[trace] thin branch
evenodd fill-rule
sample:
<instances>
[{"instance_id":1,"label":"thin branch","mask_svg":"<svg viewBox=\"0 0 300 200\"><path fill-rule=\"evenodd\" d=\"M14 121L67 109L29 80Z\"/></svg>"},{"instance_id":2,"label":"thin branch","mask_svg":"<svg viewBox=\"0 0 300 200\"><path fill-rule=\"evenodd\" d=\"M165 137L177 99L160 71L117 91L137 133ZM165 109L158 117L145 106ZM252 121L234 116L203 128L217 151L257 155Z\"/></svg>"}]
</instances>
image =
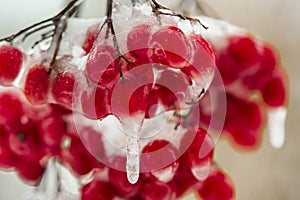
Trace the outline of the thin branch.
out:
<instances>
[{"instance_id":1,"label":"thin branch","mask_svg":"<svg viewBox=\"0 0 300 200\"><path fill-rule=\"evenodd\" d=\"M203 24L202 23L199 19L194 18L182 15L183 14L176 13L168 8L160 4L155 0L150 0L150 5L152 6L152 10L156 15L157 16L161 15L165 15L177 17L183 20L188 20L192 22L196 22L200 24L204 29L208 29L208 27ZM161 10L165 10L170 11L170 13L161 11ZM160 21L160 18L159 19Z\"/></svg>"},{"instance_id":2,"label":"thin branch","mask_svg":"<svg viewBox=\"0 0 300 200\"><path fill-rule=\"evenodd\" d=\"M107 0L107 7L106 14L106 18L101 26L97 36L97 38L99 37L105 25L107 25L107 31L106 29L105 39L108 39L110 33L112 34L112 38L115 51L116 55L117 55L118 69L120 76L120 78L124 79L122 70L121 65L121 59L123 59L128 63L130 63L128 59L123 56L120 51L119 43L118 42L113 24L112 13L113 4L113 0ZM133 0L132 0L132 2L136 2Z\"/></svg>"},{"instance_id":3,"label":"thin branch","mask_svg":"<svg viewBox=\"0 0 300 200\"><path fill-rule=\"evenodd\" d=\"M0 43L2 41L6 41L10 43L18 37L20 36L24 36L23 37L21 40L22 42L25 41L26 38L34 33L35 33L49 27L53 25L56 27L62 17L63 16L71 10L75 9L74 8L78 9L76 8L81 4L82 0L71 0L63 10L53 17L49 18L34 24L26 28L21 30L15 34L11 35L11 36L0 39ZM47 24L49 22L52 24Z\"/></svg>"}]
</instances>

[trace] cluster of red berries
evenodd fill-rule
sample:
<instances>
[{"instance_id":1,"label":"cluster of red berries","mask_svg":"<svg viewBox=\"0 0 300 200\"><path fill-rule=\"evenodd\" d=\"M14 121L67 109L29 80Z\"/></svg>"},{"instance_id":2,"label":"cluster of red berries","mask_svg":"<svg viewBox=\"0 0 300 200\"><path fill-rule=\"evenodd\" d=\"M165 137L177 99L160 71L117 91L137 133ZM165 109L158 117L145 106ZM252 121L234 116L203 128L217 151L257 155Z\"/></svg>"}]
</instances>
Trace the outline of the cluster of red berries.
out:
<instances>
[{"instance_id":1,"label":"cluster of red berries","mask_svg":"<svg viewBox=\"0 0 300 200\"><path fill-rule=\"evenodd\" d=\"M88 151L80 139L70 119L71 112L59 106L52 104L47 104L39 106L35 106L29 103L25 98L23 94L15 90L10 89L6 91L2 91L0 95L0 117L1 121L0 136L0 167L9 170L15 170L24 180L35 183L42 177L48 160L53 157L71 168L71 170L78 175L82 175L86 174L95 168L103 168L103 164L98 162ZM83 130L92 137L97 138L97 133L92 129L87 127ZM97 140L99 148L103 146L101 139Z\"/></svg>"},{"instance_id":2,"label":"cluster of red berries","mask_svg":"<svg viewBox=\"0 0 300 200\"><path fill-rule=\"evenodd\" d=\"M189 130L182 139L178 149L166 140L155 140L144 147L141 153L148 155L141 157L142 169L149 172L141 174L139 181L133 185L128 182L125 170L126 157L117 156L107 157L102 140L102 134L89 127L84 128L80 136L85 138L83 143L74 129L70 116L71 112L59 106L52 104L37 106L30 104L21 93L11 89L0 93L0 120L6 123L1 125L0 138L0 165L2 169L17 171L20 176L29 183L35 183L42 177L48 160L53 157L66 166L78 177L94 171L92 181L82 187L82 199L112 199L117 196L128 199L172 199L182 196L187 191L193 189L204 199L230 199L234 196L231 183L224 173L213 164L213 142L204 129L199 128L195 135L195 130ZM159 173L162 169L151 172L152 166L164 161L168 159L173 162L164 169L171 168L172 172L165 180ZM204 174L200 180L193 170L204 168ZM112 167L105 167L99 160L108 159ZM187 149L180 158L176 160L180 149ZM159 150L163 157L152 154L146 154ZM89 153L93 150L93 155L97 154L97 159ZM113 168L123 168L124 172ZM107 169L107 175L103 175ZM85 148L88 146L89 151Z\"/></svg>"},{"instance_id":3,"label":"cluster of red berries","mask_svg":"<svg viewBox=\"0 0 300 200\"><path fill-rule=\"evenodd\" d=\"M142 156L141 160L142 168L151 170L152 166L169 159L173 161L181 148L186 148L186 145L189 145L188 149L179 159L174 161L168 166L162 169L149 171L140 175L138 182L133 185L128 182L125 170L126 164L126 158L121 156L115 157L111 160L111 168L108 169L108 179L104 179L102 171L95 172L92 181L82 188L82 199L113 199L116 197L135 200L141 199L154 200L161 200L176 199L183 196L188 191L197 191L196 194L203 199L233 199L234 193L230 179L219 169L212 163L213 153L213 145L210 138L204 129L198 128L196 135L189 131L181 141L179 149L175 148L172 144L165 140L156 140L143 147L142 154L153 153L146 156ZM193 144L186 144L187 141L194 136ZM193 171L193 169L199 169L201 175L197 175L197 170ZM203 146L210 151L204 153ZM120 171L113 168L123 169L125 171ZM154 151L160 151L159 156ZM203 157L198 156L202 153ZM159 171L165 171L162 173Z\"/></svg>"},{"instance_id":4,"label":"cluster of red berries","mask_svg":"<svg viewBox=\"0 0 300 200\"><path fill-rule=\"evenodd\" d=\"M212 77L215 66L215 58L209 44L199 35L191 35L187 37L183 31L174 26L161 27L156 29L149 25L144 24L134 27L127 35L127 51L120 56L115 48L108 44L90 45L95 43L97 33L93 26L88 30L82 48L86 50L87 58L85 70L80 70L72 62L75 58L70 55L61 57L51 66L40 64L31 64L42 61L31 55L27 56L15 47L4 45L0 47L0 63L2 67L0 74L2 85L12 85L20 72L23 65L25 65L25 71L22 75L27 77L20 82L28 100L34 104L42 104L52 102L63 106L69 109L79 111L89 118L96 119L103 118L110 114L117 115L127 109L132 114L139 112L144 112L146 117L151 116L150 110L155 105L160 104L167 110L181 109L180 102L191 101L194 94L188 94L188 87L208 87L210 81L205 81L205 77ZM114 113L111 106L116 102L112 102L112 95L116 86L122 79L126 80L122 87L134 87L139 82L147 83L135 89L130 95L129 108L119 105L113 105L119 109ZM126 96L127 89L119 89L118 96ZM180 96L180 93L186 94Z\"/></svg>"},{"instance_id":5,"label":"cluster of red berries","mask_svg":"<svg viewBox=\"0 0 300 200\"><path fill-rule=\"evenodd\" d=\"M137 24L125 34L108 36L109 31L99 32L99 23L88 26L83 41L78 47L78 41L68 41L65 34L60 44L65 45L52 62L45 51L39 49L39 55L27 54L16 47L6 44L0 45L0 85L20 87L23 93L14 88L0 93L0 168L16 170L23 179L32 182L39 180L43 175L47 161L52 158L66 166L79 178L84 175L92 174L91 180L81 188L81 199L111 199L118 198L127 199L166 200L181 197L191 190L202 199L211 200L228 200L234 198L234 191L230 178L216 166L213 160L214 141L202 127L212 124L222 124L222 118L211 123L213 112L224 106L224 101L211 106L208 87L212 82L211 89L218 88L217 82L212 76L217 65L224 83L226 96L226 110L223 132L229 134L237 144L246 147L253 147L258 143L264 126L268 109L284 106L287 98L284 73L272 48L265 44L256 41L248 35L223 38L228 42L220 49L213 39L208 38L209 43L200 35L194 32L182 30L177 25ZM130 117L141 116L143 120L158 116L167 111L174 111L174 117L167 123L174 123L175 130L181 125L182 137L176 145L166 139L154 139L142 147L140 158L140 178L136 184L129 184L126 173L126 157L119 155L111 155L107 153L107 146L103 142L103 134L88 126L83 128L79 138L72 116L73 112L80 113L91 120L102 119L114 114L119 120ZM71 46L81 49L82 53L66 51ZM181 110L189 111L187 115L178 114ZM196 111L199 102L200 118ZM101 161L110 165L105 167ZM157 170L155 166L164 166ZM200 99L207 90L207 94Z\"/></svg>"},{"instance_id":6,"label":"cluster of red berries","mask_svg":"<svg viewBox=\"0 0 300 200\"><path fill-rule=\"evenodd\" d=\"M251 35L235 35L227 36L226 41L226 45L220 48L218 43L211 42L216 54L216 62L225 86L226 96L226 113L224 125L224 134L228 135L233 139L234 143L242 147L249 148L253 148L259 146L266 122L268 112L273 109L286 106L287 102L287 95L286 74L282 68L275 50L270 45L254 39ZM211 116L214 111L208 109L206 104L202 103L209 101L209 95L205 95L205 100L199 102L200 110L209 110L209 112L202 112L201 119L203 124L209 125ZM213 81L212 88L217 85L217 81ZM215 105L221 107L222 102Z\"/></svg>"}]
</instances>

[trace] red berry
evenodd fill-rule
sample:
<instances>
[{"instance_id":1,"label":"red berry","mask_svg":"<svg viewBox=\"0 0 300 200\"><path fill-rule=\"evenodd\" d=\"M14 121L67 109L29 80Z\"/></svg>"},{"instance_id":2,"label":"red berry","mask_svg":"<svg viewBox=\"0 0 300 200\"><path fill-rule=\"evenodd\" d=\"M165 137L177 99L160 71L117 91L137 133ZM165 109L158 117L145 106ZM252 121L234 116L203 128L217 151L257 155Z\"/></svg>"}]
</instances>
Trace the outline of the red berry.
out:
<instances>
[{"instance_id":1,"label":"red berry","mask_svg":"<svg viewBox=\"0 0 300 200\"><path fill-rule=\"evenodd\" d=\"M10 93L5 92L0 95L0 120L4 125L13 126L17 126L20 121L20 118L23 116L24 112L23 108L22 103L18 97Z\"/></svg>"},{"instance_id":2,"label":"red berry","mask_svg":"<svg viewBox=\"0 0 300 200\"><path fill-rule=\"evenodd\" d=\"M14 47L10 46L1 46L0 49L0 84L3 85L11 85L11 83L15 80L19 73L22 65L23 60L23 56L21 51Z\"/></svg>"},{"instance_id":3,"label":"red berry","mask_svg":"<svg viewBox=\"0 0 300 200\"><path fill-rule=\"evenodd\" d=\"M111 81L110 74L115 74L115 71L118 71L118 67L114 61L115 61L117 57L115 51L115 50L112 46L104 45L100 45L91 50L86 65L86 74L89 79L90 80L96 83L103 81L100 83L107 83ZM107 74L103 75L105 71ZM104 76L106 77L101 77Z\"/></svg>"},{"instance_id":4,"label":"red berry","mask_svg":"<svg viewBox=\"0 0 300 200\"><path fill-rule=\"evenodd\" d=\"M237 69L240 67L230 55L227 55L226 53L218 56L216 64L219 70L222 77L222 79L225 85L227 85L239 79L239 73L240 69Z\"/></svg>"},{"instance_id":5,"label":"red berry","mask_svg":"<svg viewBox=\"0 0 300 200\"><path fill-rule=\"evenodd\" d=\"M234 191L230 181L221 171L216 171L218 172L215 172L206 179L198 190L199 195L205 200L229 200L233 199L234 195Z\"/></svg>"},{"instance_id":6,"label":"red berry","mask_svg":"<svg viewBox=\"0 0 300 200\"><path fill-rule=\"evenodd\" d=\"M19 159L18 162L18 166L17 164L16 169L17 171L19 176L26 181L33 182L34 185L37 181L39 181L43 174L45 170L45 166L44 166L40 164L40 160L33 160L23 159Z\"/></svg>"},{"instance_id":7,"label":"red berry","mask_svg":"<svg viewBox=\"0 0 300 200\"><path fill-rule=\"evenodd\" d=\"M74 75L68 72L65 73L59 74L58 74L53 82L52 89L52 94L55 101L59 104L68 108L72 108L73 96L73 91L75 87L75 79Z\"/></svg>"},{"instance_id":8,"label":"red berry","mask_svg":"<svg viewBox=\"0 0 300 200\"><path fill-rule=\"evenodd\" d=\"M284 82L280 77L273 77L275 78L271 78L268 82L267 81L263 87L261 93L262 91L263 98L266 104L271 107L275 107L284 106L286 102L286 91L285 87Z\"/></svg>"},{"instance_id":9,"label":"red berry","mask_svg":"<svg viewBox=\"0 0 300 200\"><path fill-rule=\"evenodd\" d=\"M149 61L148 53L149 49L149 45L148 44L150 40L151 32L151 26L147 24L142 24L134 27L129 33L127 37L127 46L130 54L136 59L143 63L148 63Z\"/></svg>"},{"instance_id":10,"label":"red berry","mask_svg":"<svg viewBox=\"0 0 300 200\"><path fill-rule=\"evenodd\" d=\"M29 158L41 158L44 154L44 147L41 141L39 130L37 126L38 125L33 122L27 122L29 123L19 125L19 126L14 127L9 135L8 142L9 140L9 146L12 152L19 156L21 156Z\"/></svg>"},{"instance_id":11,"label":"red berry","mask_svg":"<svg viewBox=\"0 0 300 200\"><path fill-rule=\"evenodd\" d=\"M91 88L89 88L83 91L81 98L81 105L83 113L83 114L89 118L94 119L98 119L106 117L110 112L108 94L109 96L109 94L108 90L104 87L99 86L95 87L91 86Z\"/></svg>"},{"instance_id":12,"label":"red berry","mask_svg":"<svg viewBox=\"0 0 300 200\"><path fill-rule=\"evenodd\" d=\"M66 132L66 124L62 117L63 116L52 114L50 114L50 115L42 119L39 123L39 131L41 135L41 137L43 141L51 150L51 151L55 151L52 153L58 153L57 150L61 149L59 148L61 144L62 140L63 137Z\"/></svg>"},{"instance_id":13,"label":"red berry","mask_svg":"<svg viewBox=\"0 0 300 200\"><path fill-rule=\"evenodd\" d=\"M36 104L41 104L46 102L47 100L47 95L49 88L49 76L45 67L41 65L37 65L30 69L28 73L25 84L24 91L25 94L27 98L31 103Z\"/></svg>"},{"instance_id":14,"label":"red berry","mask_svg":"<svg viewBox=\"0 0 300 200\"><path fill-rule=\"evenodd\" d=\"M172 167L177 170L178 164L177 158L178 154L178 150L168 141L164 140L156 140L148 144L143 148L141 156L141 168L143 172L154 172L168 167Z\"/></svg>"},{"instance_id":15,"label":"red berry","mask_svg":"<svg viewBox=\"0 0 300 200\"><path fill-rule=\"evenodd\" d=\"M115 196L116 192L114 188L109 182L98 180L92 180L91 182L83 186L81 190L81 200L113 200Z\"/></svg>"},{"instance_id":16,"label":"red berry","mask_svg":"<svg viewBox=\"0 0 300 200\"><path fill-rule=\"evenodd\" d=\"M144 181L143 185L141 189L140 195L142 199L147 200L169 200L174 198L174 194L171 188L168 184L161 182L153 180L148 180L150 181Z\"/></svg>"},{"instance_id":17,"label":"red berry","mask_svg":"<svg viewBox=\"0 0 300 200\"><path fill-rule=\"evenodd\" d=\"M110 166L108 174L109 176L109 180L112 185L117 189L116 194L121 197L127 198L135 196L139 191L142 181L140 177L138 181L138 182L134 184L132 184L128 181L126 171L125 173L126 165L126 159L127 158L118 156L119 157L115 157L111 163L111 168ZM119 171L119 170L123 170L124 171Z\"/></svg>"},{"instance_id":18,"label":"red berry","mask_svg":"<svg viewBox=\"0 0 300 200\"><path fill-rule=\"evenodd\" d=\"M103 167L102 163L95 158L86 148L80 139L77 135L70 135L64 139L66 140L70 140L70 144L62 150L62 159L65 164L69 166L74 173L79 176L85 175L92 171L93 169L98 168L102 169Z\"/></svg>"},{"instance_id":19,"label":"red berry","mask_svg":"<svg viewBox=\"0 0 300 200\"><path fill-rule=\"evenodd\" d=\"M191 168L186 166L186 163L181 161L181 158L180 160L180 164L178 169L172 181L168 183L171 187L176 193L176 197L181 197L186 192L194 187L198 181L192 173L191 170Z\"/></svg>"},{"instance_id":20,"label":"red berry","mask_svg":"<svg viewBox=\"0 0 300 200\"><path fill-rule=\"evenodd\" d=\"M1 125L0 128L0 168L9 168L13 166L17 163L18 158L17 157L14 153L12 153L9 147L8 141L8 137L10 133Z\"/></svg>"},{"instance_id":21,"label":"red berry","mask_svg":"<svg viewBox=\"0 0 300 200\"><path fill-rule=\"evenodd\" d=\"M151 88L152 84L148 84L140 87L135 90L131 96L129 102L129 109L130 115L138 115L140 114L144 116L146 115L146 109L148 104L148 100L149 92Z\"/></svg>"},{"instance_id":22,"label":"red berry","mask_svg":"<svg viewBox=\"0 0 300 200\"><path fill-rule=\"evenodd\" d=\"M215 66L215 54L211 46L210 45L202 36L198 35L193 35L189 38L191 39L193 49L193 53L192 66L196 68L200 73L207 72L207 71L210 72L214 70Z\"/></svg>"},{"instance_id":23,"label":"red berry","mask_svg":"<svg viewBox=\"0 0 300 200\"><path fill-rule=\"evenodd\" d=\"M229 40L228 53L234 60L237 63L238 67L236 70L240 71L245 70L249 68L254 66L254 64L258 63L260 59L260 56L257 48L255 43L251 37L247 36L234 36L236 37L231 37Z\"/></svg>"},{"instance_id":24,"label":"red berry","mask_svg":"<svg viewBox=\"0 0 300 200\"><path fill-rule=\"evenodd\" d=\"M187 38L183 32L178 28L174 26L170 26L168 27L161 27L153 34L149 44L149 46L151 49L151 53L149 53L152 60L154 62L163 64L173 68L181 68L187 66L190 61L191 57L191 48Z\"/></svg>"},{"instance_id":25,"label":"red berry","mask_svg":"<svg viewBox=\"0 0 300 200\"><path fill-rule=\"evenodd\" d=\"M98 34L99 30L99 25L97 24L95 25L94 25L88 28L87 33L86 33L84 41L82 47L84 51L85 49L86 54L90 53L91 50L93 46L95 40Z\"/></svg>"},{"instance_id":26,"label":"red berry","mask_svg":"<svg viewBox=\"0 0 300 200\"><path fill-rule=\"evenodd\" d=\"M84 129L80 131L79 135L82 142L90 153L99 161L101 162L106 156L105 150L102 138L102 133L99 132L90 127L85 127Z\"/></svg>"},{"instance_id":27,"label":"red berry","mask_svg":"<svg viewBox=\"0 0 300 200\"><path fill-rule=\"evenodd\" d=\"M165 110L162 112L168 111L173 109L174 110L180 108L178 100L176 96L173 92L173 91L163 85L155 84L151 89L149 95L148 102L147 113L146 117L149 118L162 113L157 113L157 106L159 105L163 106Z\"/></svg>"},{"instance_id":28,"label":"red berry","mask_svg":"<svg viewBox=\"0 0 300 200\"><path fill-rule=\"evenodd\" d=\"M181 159L183 163L191 168L196 167L203 164L205 162L211 162L213 155L214 145L212 140L205 130L201 128L199 128L195 134L195 131L191 129L191 130L184 134L183 138L181 140L180 147L180 151L184 153Z\"/></svg>"},{"instance_id":29,"label":"red berry","mask_svg":"<svg viewBox=\"0 0 300 200\"><path fill-rule=\"evenodd\" d=\"M277 65L277 56L275 52L273 51L275 51L272 47L265 44L263 46L263 50L261 60L261 67L262 71L266 71L271 72Z\"/></svg>"},{"instance_id":30,"label":"red berry","mask_svg":"<svg viewBox=\"0 0 300 200\"><path fill-rule=\"evenodd\" d=\"M236 142L241 145L247 147L256 146L259 141L260 137L260 130L263 124L265 123L262 109L257 102L253 102L244 100L233 95L228 93L227 96L227 109L224 127L224 130L228 131Z\"/></svg>"},{"instance_id":31,"label":"red berry","mask_svg":"<svg viewBox=\"0 0 300 200\"><path fill-rule=\"evenodd\" d=\"M211 81L215 71L216 65L216 61L215 54L210 44L199 35L192 35L190 38L192 45L193 56L191 61L188 66L181 68L181 70L189 79L191 85L194 84L194 87L199 88L199 87L206 88L208 87Z\"/></svg>"}]
</instances>

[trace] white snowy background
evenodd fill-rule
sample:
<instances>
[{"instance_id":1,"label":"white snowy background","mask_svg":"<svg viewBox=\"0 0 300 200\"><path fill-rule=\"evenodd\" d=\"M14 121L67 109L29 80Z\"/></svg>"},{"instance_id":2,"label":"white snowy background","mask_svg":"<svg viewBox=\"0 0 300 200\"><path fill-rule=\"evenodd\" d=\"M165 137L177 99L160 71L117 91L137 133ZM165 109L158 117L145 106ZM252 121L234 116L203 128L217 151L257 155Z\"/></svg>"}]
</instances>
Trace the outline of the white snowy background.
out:
<instances>
[{"instance_id":1,"label":"white snowy background","mask_svg":"<svg viewBox=\"0 0 300 200\"><path fill-rule=\"evenodd\" d=\"M300 172L299 168L300 162L300 130L299 126L300 96L300 69L299 65L300 47L300 14L299 10L300 4L300 0L249 0L206 0L222 18L232 23L243 27L247 29L252 33L269 42L273 43L280 53L282 62L286 68L290 79L290 102L287 123L287 131L286 143L282 149L276 150L271 147L265 135L261 148L254 152L240 152L235 150L229 145L227 141L219 141L216 151L216 159L220 165L231 177L236 187L236 200L281 200L283 199L294 200L300 199ZM38 21L49 17L58 12L63 5L68 1L65 0L0 0L0 38L9 35ZM27 195L31 188L22 183L13 173L0 172L0 200L23 200L26 193ZM85 0L82 12L83 17L95 17L103 15L105 8L105 0ZM171 2L166 0L161 0L161 2L166 4Z\"/></svg>"}]
</instances>

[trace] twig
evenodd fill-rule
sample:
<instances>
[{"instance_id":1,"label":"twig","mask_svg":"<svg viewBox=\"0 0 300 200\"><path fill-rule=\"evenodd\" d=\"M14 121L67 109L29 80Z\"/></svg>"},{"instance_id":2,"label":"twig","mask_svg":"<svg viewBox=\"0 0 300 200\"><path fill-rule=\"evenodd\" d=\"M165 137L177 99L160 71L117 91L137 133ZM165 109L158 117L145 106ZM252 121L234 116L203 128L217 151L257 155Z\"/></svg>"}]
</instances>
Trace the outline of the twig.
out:
<instances>
[{"instance_id":1,"label":"twig","mask_svg":"<svg viewBox=\"0 0 300 200\"><path fill-rule=\"evenodd\" d=\"M165 15L177 17L183 20L188 20L192 22L198 22L204 29L208 29L208 27L203 24L202 23L199 19L194 18L182 15L183 14L176 13L170 9L160 4L155 0L150 0L150 4L152 8L152 10L156 15L157 16L161 15ZM161 11L162 10L166 10L170 11L170 13ZM160 22L160 17L159 20Z\"/></svg>"},{"instance_id":2,"label":"twig","mask_svg":"<svg viewBox=\"0 0 300 200\"><path fill-rule=\"evenodd\" d=\"M121 66L121 59L123 59L128 63L130 63L130 61L121 54L119 44L116 35L115 30L113 25L112 12L113 0L107 0L107 7L106 14L106 18L101 26L97 36L97 38L99 37L105 25L107 25L107 31L106 29L105 39L108 39L110 33L112 34L112 38L115 51L116 55L117 55L118 69L120 76L121 79L124 80L123 74ZM132 3L135 4L135 0L132 0Z\"/></svg>"}]
</instances>

